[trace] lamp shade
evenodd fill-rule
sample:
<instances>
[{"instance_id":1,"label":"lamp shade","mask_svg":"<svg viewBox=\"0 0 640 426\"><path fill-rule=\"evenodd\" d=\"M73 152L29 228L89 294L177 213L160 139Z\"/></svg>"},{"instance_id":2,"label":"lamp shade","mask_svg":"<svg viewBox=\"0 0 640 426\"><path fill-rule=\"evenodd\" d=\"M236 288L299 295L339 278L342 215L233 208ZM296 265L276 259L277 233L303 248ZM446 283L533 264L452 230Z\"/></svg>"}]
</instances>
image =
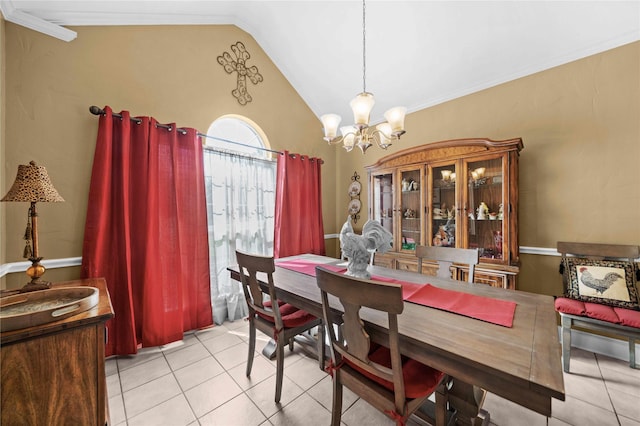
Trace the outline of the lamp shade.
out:
<instances>
[{"instance_id":1,"label":"lamp shade","mask_svg":"<svg viewBox=\"0 0 640 426\"><path fill-rule=\"evenodd\" d=\"M64 200L53 186L44 166L38 166L33 160L27 165L19 165L17 175L11 188L1 201L22 202L62 202Z\"/></svg>"},{"instance_id":2,"label":"lamp shade","mask_svg":"<svg viewBox=\"0 0 640 426\"><path fill-rule=\"evenodd\" d=\"M400 135L405 133L404 127L404 123L406 112L406 107L396 107L392 108L385 112L384 116L386 120L387 120L391 127L392 134L396 135Z\"/></svg>"},{"instance_id":3,"label":"lamp shade","mask_svg":"<svg viewBox=\"0 0 640 426\"><path fill-rule=\"evenodd\" d=\"M371 93L363 92L356 96L350 103L354 116L355 125L361 128L368 127L369 121L370 113L375 103L374 97Z\"/></svg>"},{"instance_id":4,"label":"lamp shade","mask_svg":"<svg viewBox=\"0 0 640 426\"><path fill-rule=\"evenodd\" d=\"M323 125L325 136L324 140L330 140L336 137L339 124L340 124L341 118L338 114L325 114L320 117L321 121Z\"/></svg>"},{"instance_id":5,"label":"lamp shade","mask_svg":"<svg viewBox=\"0 0 640 426\"><path fill-rule=\"evenodd\" d=\"M357 130L356 126L344 126L340 128L340 130L343 137L343 148L349 152L353 149L355 141Z\"/></svg>"},{"instance_id":6,"label":"lamp shade","mask_svg":"<svg viewBox=\"0 0 640 426\"><path fill-rule=\"evenodd\" d=\"M391 129L391 125L387 122L377 124L376 129L380 132L378 133L380 142L379 144L381 148L385 149L391 146L391 140L390 138L392 134Z\"/></svg>"}]
</instances>

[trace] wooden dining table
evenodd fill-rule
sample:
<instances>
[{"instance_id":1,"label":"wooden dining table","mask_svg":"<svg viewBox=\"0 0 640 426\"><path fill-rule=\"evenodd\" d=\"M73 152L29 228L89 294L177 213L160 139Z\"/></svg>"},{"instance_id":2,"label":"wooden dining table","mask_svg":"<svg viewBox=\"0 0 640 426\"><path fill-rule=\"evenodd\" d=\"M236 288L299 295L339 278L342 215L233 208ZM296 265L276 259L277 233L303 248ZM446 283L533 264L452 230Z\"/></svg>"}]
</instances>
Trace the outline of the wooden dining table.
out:
<instances>
[{"instance_id":1,"label":"wooden dining table","mask_svg":"<svg viewBox=\"0 0 640 426\"><path fill-rule=\"evenodd\" d=\"M457 424L488 424L489 414L482 410L485 392L490 392L546 416L551 416L552 398L564 401L565 397L561 360L561 353L553 298L549 296L499 288L374 266L368 267L372 275L409 283L428 284L437 287L516 303L512 327L502 326L454 313L405 301L404 311L398 317L401 353L444 372L453 378L453 385L449 392L449 401L457 413ZM323 265L340 265L341 260L317 255L306 254L276 260L276 269L273 275L277 298L317 316L322 316L321 296L315 276L277 266L278 261L302 260ZM383 313L363 308L361 315L372 340L383 344L387 339L387 317ZM240 281L238 266L230 266L229 270L233 279ZM339 314L342 307L337 299L330 299L332 309Z\"/></svg>"}]
</instances>

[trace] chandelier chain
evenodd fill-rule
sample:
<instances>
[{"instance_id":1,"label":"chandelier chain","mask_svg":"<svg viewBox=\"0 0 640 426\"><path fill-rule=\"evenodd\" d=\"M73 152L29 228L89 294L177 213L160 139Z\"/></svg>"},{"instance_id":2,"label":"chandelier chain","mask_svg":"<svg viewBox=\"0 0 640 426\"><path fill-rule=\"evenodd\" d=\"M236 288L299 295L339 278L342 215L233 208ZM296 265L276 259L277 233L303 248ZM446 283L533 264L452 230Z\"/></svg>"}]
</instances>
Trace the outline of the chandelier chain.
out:
<instances>
[{"instance_id":1,"label":"chandelier chain","mask_svg":"<svg viewBox=\"0 0 640 426\"><path fill-rule=\"evenodd\" d=\"M363 29L363 93L366 93L366 33L365 4L365 0L363 0L363 11L362 15L363 19L362 25Z\"/></svg>"},{"instance_id":2,"label":"chandelier chain","mask_svg":"<svg viewBox=\"0 0 640 426\"><path fill-rule=\"evenodd\" d=\"M325 135L323 139L331 145L343 143L345 149L349 152L356 146L364 153L371 146L375 143L382 149L387 149L393 142L398 141L405 132L404 123L406 108L402 107L394 107L385 112L384 116L386 121L376 125L370 125L370 112L375 102L372 94L367 92L366 81L366 0L362 0L362 71L363 91L351 100L350 104L354 115L355 125L340 127L341 117L336 114L326 114L320 117L323 125ZM338 137L338 128L342 134Z\"/></svg>"}]
</instances>

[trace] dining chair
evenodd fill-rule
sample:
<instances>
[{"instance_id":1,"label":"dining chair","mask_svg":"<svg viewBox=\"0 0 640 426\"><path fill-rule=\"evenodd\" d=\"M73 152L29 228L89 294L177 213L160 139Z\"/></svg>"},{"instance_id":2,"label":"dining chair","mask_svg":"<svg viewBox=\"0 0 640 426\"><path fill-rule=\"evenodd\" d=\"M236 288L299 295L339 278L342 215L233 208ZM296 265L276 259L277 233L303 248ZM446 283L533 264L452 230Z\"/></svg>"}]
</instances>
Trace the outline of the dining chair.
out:
<instances>
[{"instance_id":1,"label":"dining chair","mask_svg":"<svg viewBox=\"0 0 640 426\"><path fill-rule=\"evenodd\" d=\"M404 425L409 416L415 413L432 424L444 424L447 404L445 374L406 356L401 356L399 347L398 316L404 309L401 285L359 279L316 267L316 279L321 292L323 315L327 332L330 337L330 361L327 371L333 378L332 426L339 426L341 421L343 385L400 425ZM388 317L388 339L383 346L371 342L360 316L361 307L373 309ZM435 391L435 417L417 411ZM337 314L329 305L329 294L339 298L344 313ZM335 328L339 329L339 338Z\"/></svg>"},{"instance_id":2,"label":"dining chair","mask_svg":"<svg viewBox=\"0 0 640 426\"><path fill-rule=\"evenodd\" d=\"M422 273L423 260L429 260L436 261L438 265L437 276L445 278L452 278L451 273L451 267L453 263L458 263L468 265L467 281L470 283L474 282L475 265L479 264L479 253L477 249L467 249L447 247L426 246L418 245L416 248L415 253L418 260L418 273ZM452 277L455 279L458 277Z\"/></svg>"},{"instance_id":3,"label":"dining chair","mask_svg":"<svg viewBox=\"0 0 640 426\"><path fill-rule=\"evenodd\" d=\"M245 376L250 377L255 350L256 336L256 329L270 337L276 342L276 385L275 402L279 403L281 397L284 368L284 348L287 344L292 351L294 339L297 335L317 328L318 332L316 345L320 368L324 369L324 330L321 319L295 307L277 300L273 276L275 269L274 258L249 254L236 250L236 255L243 289L249 312L249 340L248 359ZM261 273L267 276L267 286L261 286L257 276Z\"/></svg>"}]
</instances>

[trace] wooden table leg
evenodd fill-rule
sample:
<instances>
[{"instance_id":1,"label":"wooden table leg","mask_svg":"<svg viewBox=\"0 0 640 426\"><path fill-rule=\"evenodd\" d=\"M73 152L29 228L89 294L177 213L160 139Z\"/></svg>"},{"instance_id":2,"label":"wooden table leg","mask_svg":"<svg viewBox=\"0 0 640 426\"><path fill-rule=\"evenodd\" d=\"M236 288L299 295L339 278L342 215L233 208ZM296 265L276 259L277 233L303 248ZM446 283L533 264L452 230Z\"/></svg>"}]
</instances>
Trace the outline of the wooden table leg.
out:
<instances>
[{"instance_id":1,"label":"wooden table leg","mask_svg":"<svg viewBox=\"0 0 640 426\"><path fill-rule=\"evenodd\" d=\"M309 333L302 333L294 337L295 342L299 343L302 350L309 355L317 358L319 354L317 348L318 348L318 344L314 337ZM271 360L276 359L276 351L277 343L272 339L270 339L263 349L261 354ZM290 342L290 348L293 343L294 342Z\"/></svg>"},{"instance_id":2,"label":"wooden table leg","mask_svg":"<svg viewBox=\"0 0 640 426\"><path fill-rule=\"evenodd\" d=\"M269 359L272 360L276 358L276 349L277 345L275 341L271 338L268 343L265 346L262 351L262 354Z\"/></svg>"},{"instance_id":3,"label":"wooden table leg","mask_svg":"<svg viewBox=\"0 0 640 426\"><path fill-rule=\"evenodd\" d=\"M453 384L448 393L449 404L456 410L456 425L475 426L485 426L489 424L490 414L486 411L482 409L486 392L485 390L453 378Z\"/></svg>"}]
</instances>

